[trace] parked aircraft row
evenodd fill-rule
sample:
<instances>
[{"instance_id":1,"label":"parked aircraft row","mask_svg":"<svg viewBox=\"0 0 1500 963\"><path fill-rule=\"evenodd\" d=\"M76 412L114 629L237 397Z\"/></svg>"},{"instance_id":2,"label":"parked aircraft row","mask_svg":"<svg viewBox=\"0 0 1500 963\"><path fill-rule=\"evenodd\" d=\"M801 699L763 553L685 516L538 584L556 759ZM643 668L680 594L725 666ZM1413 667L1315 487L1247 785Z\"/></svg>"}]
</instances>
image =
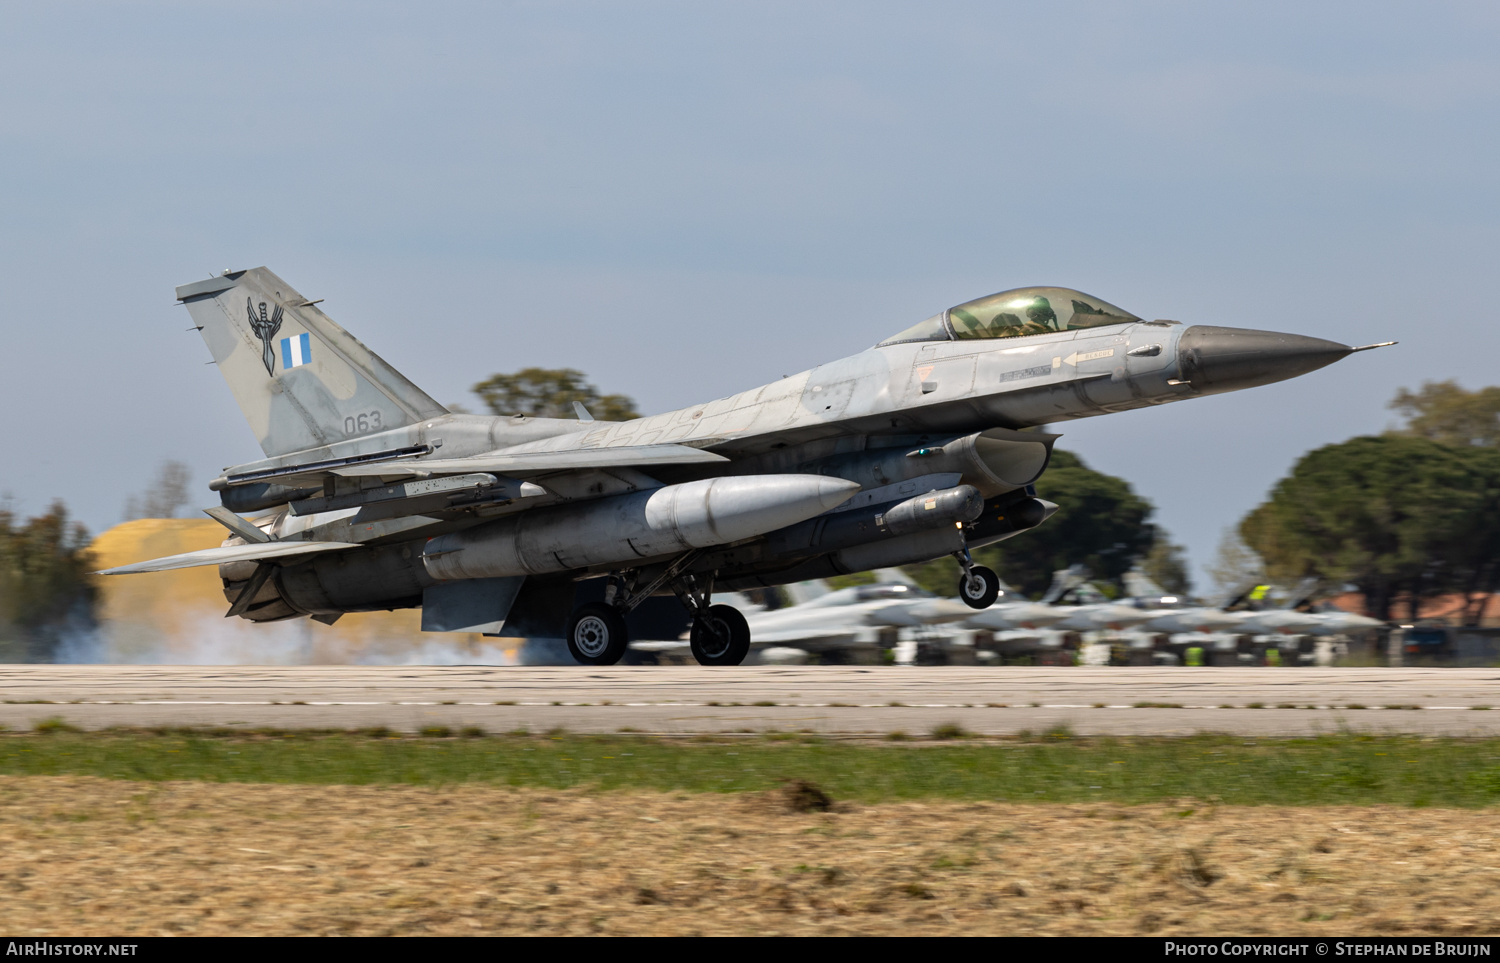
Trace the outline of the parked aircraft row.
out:
<instances>
[{"instance_id":1,"label":"parked aircraft row","mask_svg":"<svg viewBox=\"0 0 1500 963\"><path fill-rule=\"evenodd\" d=\"M1076 570L1057 573L1052 587L1041 601L1028 600L1006 587L989 607L978 612L954 599L936 597L922 590L898 568L878 571L876 583L831 590L820 580L786 587L794 603L778 609L751 608L742 598L732 600L745 610L757 652L777 652L783 649L820 653L847 651L853 645L892 647L901 630L936 631L985 630L1002 645L1033 641L1059 648L1063 633L1106 634L1111 638L1150 645L1150 639L1165 635L1180 643L1211 645L1238 637L1346 636L1384 625L1378 620L1340 611L1299 611L1290 607L1304 601L1296 595L1283 607L1261 610L1231 610L1211 605L1196 605L1168 594L1136 573L1126 579L1133 596L1123 600L1103 600L1087 581L1086 575Z\"/></svg>"}]
</instances>

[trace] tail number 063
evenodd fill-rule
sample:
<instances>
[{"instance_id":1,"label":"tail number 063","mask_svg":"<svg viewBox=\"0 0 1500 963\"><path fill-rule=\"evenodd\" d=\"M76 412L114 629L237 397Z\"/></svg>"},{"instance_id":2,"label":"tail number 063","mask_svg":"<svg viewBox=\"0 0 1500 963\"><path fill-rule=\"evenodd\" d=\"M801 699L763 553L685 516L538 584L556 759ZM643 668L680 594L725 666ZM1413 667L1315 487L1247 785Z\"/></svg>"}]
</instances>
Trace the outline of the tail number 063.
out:
<instances>
[{"instance_id":1,"label":"tail number 063","mask_svg":"<svg viewBox=\"0 0 1500 963\"><path fill-rule=\"evenodd\" d=\"M382 422L380 412L378 410L367 413L362 413L344 418L344 428L346 435L351 435L382 430Z\"/></svg>"}]
</instances>

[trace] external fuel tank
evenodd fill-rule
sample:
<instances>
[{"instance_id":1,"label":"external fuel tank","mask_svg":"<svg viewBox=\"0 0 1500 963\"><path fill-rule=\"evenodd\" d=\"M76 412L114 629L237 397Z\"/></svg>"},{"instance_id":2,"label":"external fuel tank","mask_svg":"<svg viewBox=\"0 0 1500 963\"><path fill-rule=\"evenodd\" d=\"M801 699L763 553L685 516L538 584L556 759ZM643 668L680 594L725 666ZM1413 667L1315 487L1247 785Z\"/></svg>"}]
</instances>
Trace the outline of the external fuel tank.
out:
<instances>
[{"instance_id":1,"label":"external fuel tank","mask_svg":"<svg viewBox=\"0 0 1500 963\"><path fill-rule=\"evenodd\" d=\"M711 478L570 505L526 511L471 529L434 538L427 543L422 560L428 574L442 580L545 574L603 565L638 563L642 559L732 543L801 522L840 505L861 489L857 482L820 475L758 475Z\"/></svg>"}]
</instances>

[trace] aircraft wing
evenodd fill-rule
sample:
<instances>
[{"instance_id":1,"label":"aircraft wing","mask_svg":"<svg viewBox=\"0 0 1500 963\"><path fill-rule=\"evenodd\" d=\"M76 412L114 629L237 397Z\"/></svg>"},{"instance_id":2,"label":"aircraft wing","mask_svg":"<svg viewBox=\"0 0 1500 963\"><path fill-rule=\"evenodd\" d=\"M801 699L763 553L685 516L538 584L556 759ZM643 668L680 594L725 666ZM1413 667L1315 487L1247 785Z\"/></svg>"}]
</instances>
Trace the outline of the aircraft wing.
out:
<instances>
[{"instance_id":1,"label":"aircraft wing","mask_svg":"<svg viewBox=\"0 0 1500 963\"><path fill-rule=\"evenodd\" d=\"M356 543L300 540L269 542L212 548L120 566L95 573L101 575L131 574L164 571L236 561L259 560L361 547Z\"/></svg>"},{"instance_id":2,"label":"aircraft wing","mask_svg":"<svg viewBox=\"0 0 1500 963\"><path fill-rule=\"evenodd\" d=\"M366 464L337 469L335 473L347 476L426 473L431 474L460 474L474 472L499 472L511 474L572 469L727 462L725 456L687 446L667 444L658 445L579 449L561 451L509 454L499 453L454 459L431 459L402 462L396 465Z\"/></svg>"},{"instance_id":3,"label":"aircraft wing","mask_svg":"<svg viewBox=\"0 0 1500 963\"><path fill-rule=\"evenodd\" d=\"M264 481L288 484L314 480L328 474L350 477L389 477L487 473L522 474L577 469L728 462L725 456L686 445L662 444L656 445L606 447L528 452L508 452L504 450L468 457L447 459L396 457L388 459L354 460L350 463L323 462L254 471L227 477L230 485Z\"/></svg>"}]
</instances>

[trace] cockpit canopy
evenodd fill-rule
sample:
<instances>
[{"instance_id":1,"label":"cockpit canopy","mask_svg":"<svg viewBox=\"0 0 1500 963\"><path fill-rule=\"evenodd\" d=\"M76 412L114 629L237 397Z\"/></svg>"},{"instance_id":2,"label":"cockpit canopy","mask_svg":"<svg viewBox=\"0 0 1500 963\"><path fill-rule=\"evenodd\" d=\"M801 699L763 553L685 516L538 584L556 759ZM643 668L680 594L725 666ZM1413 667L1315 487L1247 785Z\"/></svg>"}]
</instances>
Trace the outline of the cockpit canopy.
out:
<instances>
[{"instance_id":1,"label":"cockpit canopy","mask_svg":"<svg viewBox=\"0 0 1500 963\"><path fill-rule=\"evenodd\" d=\"M1005 338L1133 322L1141 319L1109 303L1076 290L1051 287L1027 287L1002 292L961 304L911 327L884 341L882 345L916 341L937 341Z\"/></svg>"}]
</instances>

